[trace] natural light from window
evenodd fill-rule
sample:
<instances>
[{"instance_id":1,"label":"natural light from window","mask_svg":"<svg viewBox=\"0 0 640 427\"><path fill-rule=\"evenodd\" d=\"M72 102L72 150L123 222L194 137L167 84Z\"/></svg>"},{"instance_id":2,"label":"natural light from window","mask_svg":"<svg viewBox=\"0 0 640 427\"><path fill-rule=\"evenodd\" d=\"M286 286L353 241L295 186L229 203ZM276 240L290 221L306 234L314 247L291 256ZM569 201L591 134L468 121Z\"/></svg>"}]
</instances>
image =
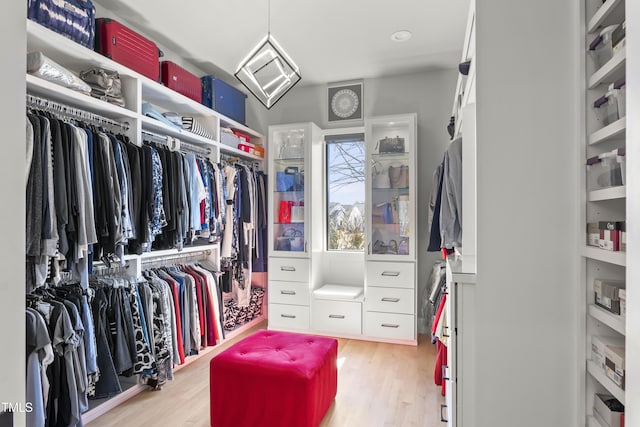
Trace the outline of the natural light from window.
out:
<instances>
[{"instance_id":1,"label":"natural light from window","mask_svg":"<svg viewBox=\"0 0 640 427\"><path fill-rule=\"evenodd\" d=\"M349 135L332 135L325 138L326 143L327 213L327 250L360 251L364 250L365 232L365 188L364 181L365 155L364 134L351 134Z\"/></svg>"}]
</instances>

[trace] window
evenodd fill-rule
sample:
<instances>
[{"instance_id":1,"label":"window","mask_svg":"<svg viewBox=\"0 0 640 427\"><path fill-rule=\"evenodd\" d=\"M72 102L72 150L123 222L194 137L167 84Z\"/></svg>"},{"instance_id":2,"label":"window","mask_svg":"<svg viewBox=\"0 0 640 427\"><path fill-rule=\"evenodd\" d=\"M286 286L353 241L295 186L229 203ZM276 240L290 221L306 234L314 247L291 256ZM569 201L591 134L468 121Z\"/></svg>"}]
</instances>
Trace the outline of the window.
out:
<instances>
[{"instance_id":1,"label":"window","mask_svg":"<svg viewBox=\"0 0 640 427\"><path fill-rule=\"evenodd\" d=\"M349 134L347 135L333 135L325 137L326 151L327 229L327 249L345 251L363 251L365 242L365 186L364 182L365 156L364 134Z\"/></svg>"}]
</instances>

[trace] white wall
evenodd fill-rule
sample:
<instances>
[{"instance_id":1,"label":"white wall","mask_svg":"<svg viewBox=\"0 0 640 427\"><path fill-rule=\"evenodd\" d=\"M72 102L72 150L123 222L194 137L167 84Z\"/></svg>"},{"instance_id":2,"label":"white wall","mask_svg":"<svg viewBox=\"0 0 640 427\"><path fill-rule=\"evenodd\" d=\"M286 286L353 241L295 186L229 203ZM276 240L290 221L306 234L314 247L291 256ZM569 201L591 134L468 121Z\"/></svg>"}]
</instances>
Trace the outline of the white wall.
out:
<instances>
[{"instance_id":1,"label":"white wall","mask_svg":"<svg viewBox=\"0 0 640 427\"><path fill-rule=\"evenodd\" d=\"M640 218L640 170L636 165L640 164L640 144L636 144L640 139L640 123L636 118L640 117L640 58L638 46L640 46L640 3L636 1L628 1L626 5L627 35L627 116L635 120L627 120L627 162L634 166L627 168L627 233L628 237L627 268L627 302L629 308L626 315L626 388L625 425L632 426L640 426L640 408L636 405L640 400L640 336L640 290L637 286L640 282L640 264L636 261L640 256L640 225L638 218Z\"/></svg>"},{"instance_id":2,"label":"white wall","mask_svg":"<svg viewBox=\"0 0 640 427\"><path fill-rule=\"evenodd\" d=\"M579 27L579 2L551 0L529 1L495 0L477 2L477 210L478 214L476 309L475 384L476 412L471 425L499 427L561 427L578 425L578 382L576 365L584 366L579 347L577 307L583 304L578 289L579 256L577 251L579 207L578 165L580 125L579 101L581 91Z\"/></svg>"},{"instance_id":3,"label":"white wall","mask_svg":"<svg viewBox=\"0 0 640 427\"><path fill-rule=\"evenodd\" d=\"M24 409L25 401L25 275L24 267L25 239L24 229L25 217L25 100L26 34L25 30L26 8L24 2L12 2L3 5L0 34L3 41L0 48L0 56L3 60L2 73L0 80L0 123L4 148L0 161L0 191L3 207L0 211L0 224L2 224L2 243L0 247L0 334L0 341L2 348L0 359L0 402L20 403ZM17 426L24 426L24 414L17 413L15 419Z\"/></svg>"},{"instance_id":4,"label":"white wall","mask_svg":"<svg viewBox=\"0 0 640 427\"><path fill-rule=\"evenodd\" d=\"M418 118L418 185L417 189L418 199L418 284L422 287L427 281L434 261L440 257L438 253L427 253L428 233L426 224L428 200L431 189L433 172L441 160L449 142L449 138L446 129L450 117L457 74L455 69L423 72L415 74L364 80L364 117L417 112ZM341 127L327 121L326 85L316 86L296 87L284 97L268 112L267 119L269 124L277 124L312 121L324 129ZM351 283L362 283L364 271L364 259L362 255L346 255L342 254L329 255L324 262L337 268L327 268L326 282ZM358 125L350 123L344 127Z\"/></svg>"}]
</instances>

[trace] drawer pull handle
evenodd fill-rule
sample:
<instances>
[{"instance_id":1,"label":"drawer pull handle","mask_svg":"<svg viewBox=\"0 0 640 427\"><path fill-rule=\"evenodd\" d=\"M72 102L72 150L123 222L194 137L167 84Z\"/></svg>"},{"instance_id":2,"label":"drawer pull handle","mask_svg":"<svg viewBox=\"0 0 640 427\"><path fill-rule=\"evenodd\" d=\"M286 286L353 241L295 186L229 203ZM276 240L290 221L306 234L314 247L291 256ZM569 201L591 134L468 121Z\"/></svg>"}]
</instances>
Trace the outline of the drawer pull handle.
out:
<instances>
[{"instance_id":1,"label":"drawer pull handle","mask_svg":"<svg viewBox=\"0 0 640 427\"><path fill-rule=\"evenodd\" d=\"M389 328L399 328L400 325L396 324L383 324L385 323L381 324L382 327Z\"/></svg>"},{"instance_id":2,"label":"drawer pull handle","mask_svg":"<svg viewBox=\"0 0 640 427\"><path fill-rule=\"evenodd\" d=\"M345 317L345 315L339 315L331 314L327 317L335 319L344 319Z\"/></svg>"},{"instance_id":3,"label":"drawer pull handle","mask_svg":"<svg viewBox=\"0 0 640 427\"><path fill-rule=\"evenodd\" d=\"M281 317L286 318L295 319L296 317L295 315L285 314L281 314Z\"/></svg>"},{"instance_id":4,"label":"drawer pull handle","mask_svg":"<svg viewBox=\"0 0 640 427\"><path fill-rule=\"evenodd\" d=\"M281 290L280 293L284 295L296 295L296 292L294 291L285 290Z\"/></svg>"},{"instance_id":5,"label":"drawer pull handle","mask_svg":"<svg viewBox=\"0 0 640 427\"><path fill-rule=\"evenodd\" d=\"M442 380L450 380L450 378L446 376L446 369L449 367L446 365L442 365L441 370L442 368Z\"/></svg>"},{"instance_id":6,"label":"drawer pull handle","mask_svg":"<svg viewBox=\"0 0 640 427\"><path fill-rule=\"evenodd\" d=\"M383 276L394 277L398 277L400 274L400 272L394 271L385 271L380 274Z\"/></svg>"},{"instance_id":7,"label":"drawer pull handle","mask_svg":"<svg viewBox=\"0 0 640 427\"><path fill-rule=\"evenodd\" d=\"M440 421L444 423L448 423L448 419L445 418L446 411L447 405L445 404L441 404L440 407L440 411L441 419ZM443 410L443 409L445 409L444 413Z\"/></svg>"},{"instance_id":8,"label":"drawer pull handle","mask_svg":"<svg viewBox=\"0 0 640 427\"><path fill-rule=\"evenodd\" d=\"M296 268L291 266L281 266L280 269L281 271L285 271L292 272L296 271Z\"/></svg>"},{"instance_id":9,"label":"drawer pull handle","mask_svg":"<svg viewBox=\"0 0 640 427\"><path fill-rule=\"evenodd\" d=\"M381 299L382 302L389 302L396 303L400 301L400 298L394 298L386 297Z\"/></svg>"}]
</instances>

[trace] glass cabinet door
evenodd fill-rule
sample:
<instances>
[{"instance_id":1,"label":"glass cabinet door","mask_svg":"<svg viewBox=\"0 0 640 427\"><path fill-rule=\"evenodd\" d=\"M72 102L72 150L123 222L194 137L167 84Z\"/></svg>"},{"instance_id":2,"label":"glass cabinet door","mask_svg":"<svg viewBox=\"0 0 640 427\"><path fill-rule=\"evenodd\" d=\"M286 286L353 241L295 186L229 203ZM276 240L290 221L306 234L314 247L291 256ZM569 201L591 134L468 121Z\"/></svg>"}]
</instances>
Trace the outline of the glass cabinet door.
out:
<instances>
[{"instance_id":1,"label":"glass cabinet door","mask_svg":"<svg viewBox=\"0 0 640 427\"><path fill-rule=\"evenodd\" d=\"M368 153L367 170L367 218L369 242L368 258L398 259L402 258L415 259L415 144L416 126L415 115L402 115L368 119L366 129L366 141Z\"/></svg>"},{"instance_id":2,"label":"glass cabinet door","mask_svg":"<svg viewBox=\"0 0 640 427\"><path fill-rule=\"evenodd\" d=\"M292 253L306 251L305 220L305 159L309 135L304 127L276 127L271 128L270 143L270 154L272 164L270 170L272 183L272 220L273 224L272 241L272 251Z\"/></svg>"}]
</instances>

